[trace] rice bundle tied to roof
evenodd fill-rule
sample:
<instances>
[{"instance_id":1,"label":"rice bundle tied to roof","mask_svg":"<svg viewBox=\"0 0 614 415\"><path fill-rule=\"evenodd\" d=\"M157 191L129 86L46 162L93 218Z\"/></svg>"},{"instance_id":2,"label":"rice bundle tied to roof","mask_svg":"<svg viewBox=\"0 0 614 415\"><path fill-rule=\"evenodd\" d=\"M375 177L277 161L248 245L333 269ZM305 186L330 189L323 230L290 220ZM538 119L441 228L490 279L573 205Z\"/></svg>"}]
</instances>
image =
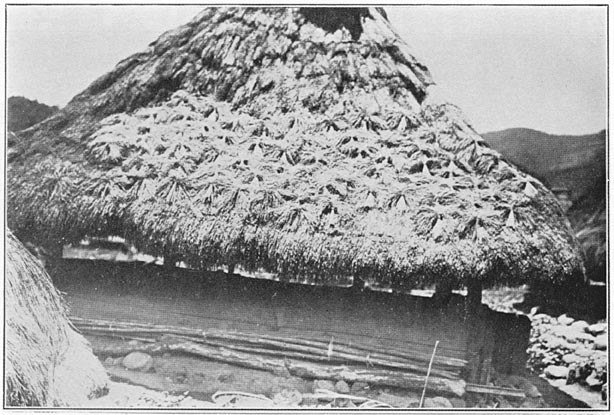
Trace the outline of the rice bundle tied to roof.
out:
<instances>
[{"instance_id":1,"label":"rice bundle tied to roof","mask_svg":"<svg viewBox=\"0 0 614 415\"><path fill-rule=\"evenodd\" d=\"M516 169L487 146L455 106L443 100L426 67L410 54L407 44L394 32L382 10L374 8L207 8L189 23L162 35L145 50L120 62L113 71L96 80L55 116L22 133L9 162L9 223L19 235L35 235L40 242L75 241L86 235L121 235L148 253L182 259L193 267L210 268L235 264L249 271L265 271L283 278L330 284L343 283L356 277L379 285L408 288L429 285L442 280L459 285L476 278L486 285L497 283L520 284L536 279L555 281L583 273L582 257L565 216L554 197L540 182Z\"/></svg>"},{"instance_id":2,"label":"rice bundle tied to roof","mask_svg":"<svg viewBox=\"0 0 614 415\"><path fill-rule=\"evenodd\" d=\"M11 233L7 231L5 274L5 405L10 406L77 406L85 404L91 398L102 392L106 386L107 378L106 372L101 364L93 354L87 340L73 329L67 317L66 309L59 292L55 288L41 264Z\"/></svg>"}]
</instances>

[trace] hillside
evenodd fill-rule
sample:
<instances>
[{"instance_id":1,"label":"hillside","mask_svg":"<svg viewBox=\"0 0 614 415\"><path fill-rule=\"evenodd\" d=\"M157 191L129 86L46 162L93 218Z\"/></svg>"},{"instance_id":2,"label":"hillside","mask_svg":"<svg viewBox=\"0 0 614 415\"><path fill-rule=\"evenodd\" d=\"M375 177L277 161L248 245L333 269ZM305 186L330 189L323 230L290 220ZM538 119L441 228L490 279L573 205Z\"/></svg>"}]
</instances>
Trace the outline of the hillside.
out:
<instances>
[{"instance_id":1,"label":"hillside","mask_svg":"<svg viewBox=\"0 0 614 415\"><path fill-rule=\"evenodd\" d=\"M568 188L571 192L571 197L574 202L581 198L587 189L592 189L595 185L595 179L605 175L606 144L605 129L595 134L577 136L569 135L552 135L531 129L519 128L486 133L482 135L488 144L499 152L510 161L545 182L550 188L557 187Z\"/></svg>"},{"instance_id":2,"label":"hillside","mask_svg":"<svg viewBox=\"0 0 614 415\"><path fill-rule=\"evenodd\" d=\"M570 190L573 204L567 214L576 235L583 246L587 274L590 279L604 281L606 276L607 231L606 226L606 137L605 130L595 134L578 136L567 135L557 136L529 129L517 128L488 133L482 135L489 145L500 152L503 156L526 171L542 180L550 187L566 188Z\"/></svg>"},{"instance_id":3,"label":"hillside","mask_svg":"<svg viewBox=\"0 0 614 415\"><path fill-rule=\"evenodd\" d=\"M9 97L7 104L7 127L9 131L15 132L23 130L47 118L57 112L59 108L55 106L49 106L34 100L18 96L20 97Z\"/></svg>"}]
</instances>

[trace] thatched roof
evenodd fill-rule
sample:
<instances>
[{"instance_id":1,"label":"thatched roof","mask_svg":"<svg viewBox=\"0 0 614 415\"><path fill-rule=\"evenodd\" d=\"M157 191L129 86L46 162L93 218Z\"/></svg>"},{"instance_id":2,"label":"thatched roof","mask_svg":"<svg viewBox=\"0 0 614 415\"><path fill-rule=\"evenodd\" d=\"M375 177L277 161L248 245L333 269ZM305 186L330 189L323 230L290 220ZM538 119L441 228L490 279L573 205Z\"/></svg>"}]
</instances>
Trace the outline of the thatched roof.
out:
<instances>
[{"instance_id":1,"label":"thatched roof","mask_svg":"<svg viewBox=\"0 0 614 415\"><path fill-rule=\"evenodd\" d=\"M537 180L517 170L486 145L456 107L439 98L427 68L415 59L379 9L207 8L188 24L164 34L145 51L121 61L113 71L99 78L55 116L22 133L9 165L9 222L18 233L44 240L74 240L89 235L121 234L149 253L180 258L193 266L206 268L236 264L249 271L263 270L284 277L331 284L357 275L368 281L407 287L426 285L445 278L458 285L472 278L491 282L523 283L535 278L557 280L582 272L581 256L564 215L552 194Z\"/></svg>"},{"instance_id":2,"label":"thatched roof","mask_svg":"<svg viewBox=\"0 0 614 415\"><path fill-rule=\"evenodd\" d=\"M5 349L5 405L10 406L78 406L86 403L89 397L94 397L106 387L107 375L102 365L93 354L89 345L85 338L74 330L67 317L66 309L59 292L55 288L41 264L9 231L6 238L5 289Z\"/></svg>"}]
</instances>

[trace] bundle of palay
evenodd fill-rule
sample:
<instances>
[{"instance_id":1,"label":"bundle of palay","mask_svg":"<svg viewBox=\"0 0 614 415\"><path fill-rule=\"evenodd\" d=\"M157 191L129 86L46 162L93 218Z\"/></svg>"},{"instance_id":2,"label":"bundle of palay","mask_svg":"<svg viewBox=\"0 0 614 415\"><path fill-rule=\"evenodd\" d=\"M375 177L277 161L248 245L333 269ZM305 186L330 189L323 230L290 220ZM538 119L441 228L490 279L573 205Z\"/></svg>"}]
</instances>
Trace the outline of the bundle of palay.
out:
<instances>
[{"instance_id":1,"label":"bundle of palay","mask_svg":"<svg viewBox=\"0 0 614 415\"><path fill-rule=\"evenodd\" d=\"M290 375L311 379L343 380L347 382L364 382L373 385L419 390L425 387L425 379L428 371L427 391L432 393L461 396L465 393L465 383L460 377L460 372L466 364L465 360L435 355L430 372L428 366L432 356L409 349L405 351L389 348L380 348L376 351L363 345L338 343L331 339L318 340L272 336L214 329L208 330L169 326L72 318L74 325L85 334L135 340L139 342L108 346L93 346L94 353L100 356L121 356L137 350L151 354L176 353L187 354L221 362L283 375Z\"/></svg>"}]
</instances>

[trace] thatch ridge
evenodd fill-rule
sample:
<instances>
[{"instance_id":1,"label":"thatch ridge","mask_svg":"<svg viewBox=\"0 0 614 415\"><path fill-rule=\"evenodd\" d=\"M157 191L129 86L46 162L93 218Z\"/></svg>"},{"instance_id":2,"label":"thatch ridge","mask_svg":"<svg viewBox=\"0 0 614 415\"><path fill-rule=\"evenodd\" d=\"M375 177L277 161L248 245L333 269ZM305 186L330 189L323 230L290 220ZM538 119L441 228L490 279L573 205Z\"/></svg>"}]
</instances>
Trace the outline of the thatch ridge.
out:
<instances>
[{"instance_id":1,"label":"thatch ridge","mask_svg":"<svg viewBox=\"0 0 614 415\"><path fill-rule=\"evenodd\" d=\"M553 195L538 181L511 166L485 144L456 107L438 98L427 68L418 62L378 10L357 11L360 29L327 31L309 21L300 10L289 8L209 9L186 25L162 35L146 52L129 57L79 95L57 116L39 125L13 154L9 175L9 221L16 231L35 234L39 240L76 240L86 235L119 234L131 240L142 250L183 260L196 267L206 268L236 264L247 270L266 270L282 277L329 283L349 275L386 285L413 287L435 283L444 278L458 285L473 277L489 283L525 283L535 278L555 280L582 273L581 257L568 223Z\"/></svg>"},{"instance_id":2,"label":"thatch ridge","mask_svg":"<svg viewBox=\"0 0 614 415\"><path fill-rule=\"evenodd\" d=\"M6 240L5 309L5 405L10 406L37 406L41 407L82 405L105 388L107 380L106 372L99 361L93 354L87 340L73 329L67 317L67 311L59 293L55 288L40 262L8 231Z\"/></svg>"}]
</instances>

